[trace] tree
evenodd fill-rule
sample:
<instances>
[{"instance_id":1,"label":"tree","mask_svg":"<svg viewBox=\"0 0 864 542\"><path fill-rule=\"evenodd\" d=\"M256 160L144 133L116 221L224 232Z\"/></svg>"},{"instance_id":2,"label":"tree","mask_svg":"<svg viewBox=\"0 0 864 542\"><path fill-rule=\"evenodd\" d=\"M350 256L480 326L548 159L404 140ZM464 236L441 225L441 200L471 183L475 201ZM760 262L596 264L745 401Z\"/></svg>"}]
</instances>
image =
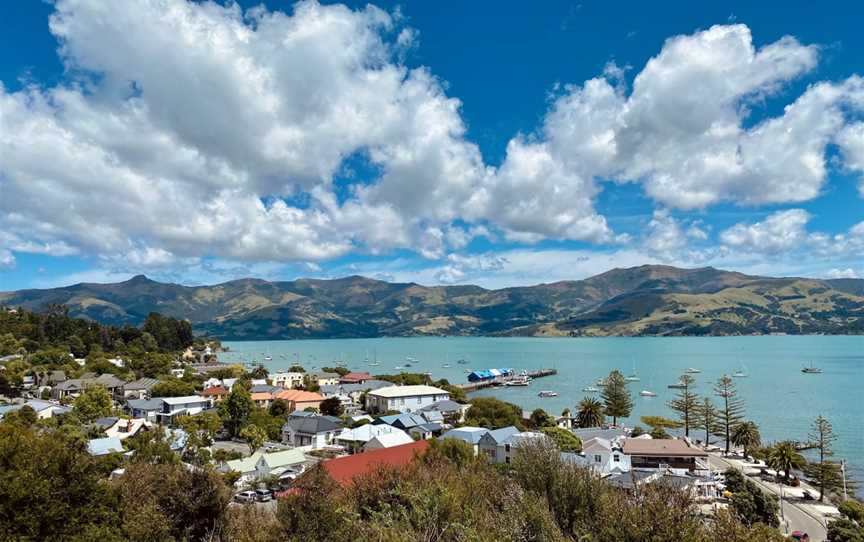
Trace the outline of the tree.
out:
<instances>
[{"instance_id":1,"label":"tree","mask_svg":"<svg viewBox=\"0 0 864 542\"><path fill-rule=\"evenodd\" d=\"M784 471L783 479L788 485L791 480L793 470L803 468L806 463L805 459L796 449L793 443L789 441L782 441L772 446L768 454L768 466L776 470L779 477L779 472Z\"/></svg>"},{"instance_id":2,"label":"tree","mask_svg":"<svg viewBox=\"0 0 864 542\"><path fill-rule=\"evenodd\" d=\"M263 445L267 438L267 434L265 430L254 424L248 424L240 431L240 437L246 441L250 448L250 454L252 454Z\"/></svg>"},{"instance_id":3,"label":"tree","mask_svg":"<svg viewBox=\"0 0 864 542\"><path fill-rule=\"evenodd\" d=\"M151 391L152 397L180 397L192 395L195 393L195 386L192 384L176 378L172 378L170 379L161 381L154 385Z\"/></svg>"},{"instance_id":4,"label":"tree","mask_svg":"<svg viewBox=\"0 0 864 542\"><path fill-rule=\"evenodd\" d=\"M482 397L471 400L469 409L466 414L466 424L495 429L510 426L514 426L521 427L522 423L521 414L522 410L519 406L491 397Z\"/></svg>"},{"instance_id":5,"label":"tree","mask_svg":"<svg viewBox=\"0 0 864 542\"><path fill-rule=\"evenodd\" d=\"M557 427L544 427L541 431L553 440L561 452L567 452L576 453L581 451L582 445L581 440L568 430Z\"/></svg>"},{"instance_id":6,"label":"tree","mask_svg":"<svg viewBox=\"0 0 864 542\"><path fill-rule=\"evenodd\" d=\"M300 365L296 364L294 364L289 368L289 372L299 372L304 373L306 372L304 367Z\"/></svg>"},{"instance_id":7,"label":"tree","mask_svg":"<svg viewBox=\"0 0 864 542\"><path fill-rule=\"evenodd\" d=\"M761 446L761 435L757 424L752 421L747 421L739 424L734 427L731 437L732 444L743 448L744 457L749 457L752 450L757 447Z\"/></svg>"},{"instance_id":8,"label":"tree","mask_svg":"<svg viewBox=\"0 0 864 542\"><path fill-rule=\"evenodd\" d=\"M289 409L290 405L286 400L277 398L272 401L268 409L269 414L274 417L281 418L285 417L289 413Z\"/></svg>"},{"instance_id":9,"label":"tree","mask_svg":"<svg viewBox=\"0 0 864 542\"><path fill-rule=\"evenodd\" d=\"M685 436L689 437L690 428L695 425L696 411L699 405L698 397L692 390L695 380L691 375L685 373L680 376L679 382L683 387L678 390L674 399L668 403L669 408L678 414L679 420L684 429Z\"/></svg>"},{"instance_id":10,"label":"tree","mask_svg":"<svg viewBox=\"0 0 864 542\"><path fill-rule=\"evenodd\" d=\"M577 411L576 418L578 427L582 428L597 427L601 427L605 422L605 410L603 405L598 399L587 397L581 400L577 407Z\"/></svg>"},{"instance_id":11,"label":"tree","mask_svg":"<svg viewBox=\"0 0 864 542\"><path fill-rule=\"evenodd\" d=\"M729 454L731 442L731 437L734 427L740 423L743 417L744 410L743 401L737 395L735 384L733 379L727 375L723 375L716 383L714 389L715 394L721 398L721 405L716 411L719 434L723 436L725 441L725 454Z\"/></svg>"},{"instance_id":12,"label":"tree","mask_svg":"<svg viewBox=\"0 0 864 542\"><path fill-rule=\"evenodd\" d=\"M826 492L842 490L843 484L842 475L839 463L829 460L833 455L833 443L837 438L829 421L820 415L814 421L809 437L811 444L818 453L818 463L808 464L804 471L808 480L820 489L819 501L823 503Z\"/></svg>"},{"instance_id":13,"label":"tree","mask_svg":"<svg viewBox=\"0 0 864 542\"><path fill-rule=\"evenodd\" d=\"M266 379L269 377L269 373L267 369L262 365L257 365L253 370L247 373L248 379Z\"/></svg>"},{"instance_id":14,"label":"tree","mask_svg":"<svg viewBox=\"0 0 864 542\"><path fill-rule=\"evenodd\" d=\"M429 441L429 446L423 457L426 462L433 463L439 458L443 458L459 467L463 467L475 460L474 450L472 446L463 440L452 438L446 438L442 440L433 439Z\"/></svg>"},{"instance_id":15,"label":"tree","mask_svg":"<svg viewBox=\"0 0 864 542\"><path fill-rule=\"evenodd\" d=\"M112 408L112 398L109 392L102 386L97 385L88 387L75 399L73 404L75 412L82 422L88 423L100 418L110 415Z\"/></svg>"},{"instance_id":16,"label":"tree","mask_svg":"<svg viewBox=\"0 0 864 542\"><path fill-rule=\"evenodd\" d=\"M541 428L550 427L555 425L555 421L545 410L538 408L533 411L530 416L529 421L530 425L534 428Z\"/></svg>"},{"instance_id":17,"label":"tree","mask_svg":"<svg viewBox=\"0 0 864 542\"><path fill-rule=\"evenodd\" d=\"M219 403L219 412L225 426L230 436L233 437L238 435L241 427L245 424L248 417L254 406L251 396L247 388L239 382L232 387L232 391L227 398Z\"/></svg>"},{"instance_id":18,"label":"tree","mask_svg":"<svg viewBox=\"0 0 864 542\"><path fill-rule=\"evenodd\" d=\"M186 445L184 451L184 458L197 464L205 464L209 458L209 451L205 450L212 445L215 436L222 426L221 420L217 414L211 411L202 413L194 416L181 416L177 421L177 425L186 432L187 436ZM205 456L202 452L207 452Z\"/></svg>"},{"instance_id":19,"label":"tree","mask_svg":"<svg viewBox=\"0 0 864 542\"><path fill-rule=\"evenodd\" d=\"M322 415L325 415L338 417L342 415L344 410L340 398L333 396L322 401L319 405L319 410Z\"/></svg>"},{"instance_id":20,"label":"tree","mask_svg":"<svg viewBox=\"0 0 864 542\"><path fill-rule=\"evenodd\" d=\"M38 419L38 415L32 407L28 405L24 405L19 409L11 411L6 413L3 419L4 422L12 424L20 424L29 427L37 423Z\"/></svg>"},{"instance_id":21,"label":"tree","mask_svg":"<svg viewBox=\"0 0 864 542\"><path fill-rule=\"evenodd\" d=\"M752 481L748 479L737 469L728 469L725 473L727 490L733 494L730 504L738 517L747 525L753 525L757 523L762 523L771 527L777 527L779 523L778 516L779 509L777 496L763 491Z\"/></svg>"},{"instance_id":22,"label":"tree","mask_svg":"<svg viewBox=\"0 0 864 542\"><path fill-rule=\"evenodd\" d=\"M710 442L710 435L715 432L717 425L717 413L716 408L708 397L705 396L695 412L696 418L694 428L704 431L705 437L705 445L707 446Z\"/></svg>"},{"instance_id":23,"label":"tree","mask_svg":"<svg viewBox=\"0 0 864 542\"><path fill-rule=\"evenodd\" d=\"M601 394L605 408L605 415L613 417L613 425L617 426L618 418L625 418L629 416L632 410L633 402L626 385L626 381L621 372L617 370L613 370L606 379Z\"/></svg>"}]
</instances>

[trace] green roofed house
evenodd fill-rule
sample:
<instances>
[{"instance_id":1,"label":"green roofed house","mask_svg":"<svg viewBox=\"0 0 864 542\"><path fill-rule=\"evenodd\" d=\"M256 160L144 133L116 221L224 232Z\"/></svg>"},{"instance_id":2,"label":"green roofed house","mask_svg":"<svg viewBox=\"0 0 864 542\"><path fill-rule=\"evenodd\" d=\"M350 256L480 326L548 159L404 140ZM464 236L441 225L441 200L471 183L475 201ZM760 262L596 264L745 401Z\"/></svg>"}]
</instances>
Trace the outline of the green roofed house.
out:
<instances>
[{"instance_id":1,"label":"green roofed house","mask_svg":"<svg viewBox=\"0 0 864 542\"><path fill-rule=\"evenodd\" d=\"M253 481L272 476L283 478L293 478L303 472L307 459L303 452L297 449L293 449L266 453L260 450L248 457L222 462L217 469L222 472L236 471L241 475L236 484L241 486Z\"/></svg>"}]
</instances>

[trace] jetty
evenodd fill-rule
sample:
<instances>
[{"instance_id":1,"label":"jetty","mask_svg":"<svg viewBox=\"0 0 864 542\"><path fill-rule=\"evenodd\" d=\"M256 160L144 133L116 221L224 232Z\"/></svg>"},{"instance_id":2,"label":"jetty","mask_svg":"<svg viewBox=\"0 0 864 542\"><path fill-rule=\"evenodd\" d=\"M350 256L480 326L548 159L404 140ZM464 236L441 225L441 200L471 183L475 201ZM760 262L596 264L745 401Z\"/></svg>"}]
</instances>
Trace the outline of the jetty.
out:
<instances>
[{"instance_id":1,"label":"jetty","mask_svg":"<svg viewBox=\"0 0 864 542\"><path fill-rule=\"evenodd\" d=\"M505 376L499 376L491 379L455 385L467 392L471 392L486 388L505 386L507 382L522 378L526 376L532 379L556 375L558 370L548 368L532 371L528 371L517 374L513 373Z\"/></svg>"}]
</instances>

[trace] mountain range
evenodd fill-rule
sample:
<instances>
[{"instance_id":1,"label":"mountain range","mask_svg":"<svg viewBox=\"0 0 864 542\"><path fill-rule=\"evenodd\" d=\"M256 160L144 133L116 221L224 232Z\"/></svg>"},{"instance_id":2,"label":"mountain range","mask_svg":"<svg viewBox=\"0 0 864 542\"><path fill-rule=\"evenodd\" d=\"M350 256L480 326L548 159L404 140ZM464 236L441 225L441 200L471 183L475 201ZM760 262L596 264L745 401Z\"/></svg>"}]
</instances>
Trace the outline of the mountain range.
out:
<instances>
[{"instance_id":1,"label":"mountain range","mask_svg":"<svg viewBox=\"0 0 864 542\"><path fill-rule=\"evenodd\" d=\"M864 279L838 279L778 278L753 276L711 268L683 269L667 266L646 265L627 269L615 269L586 279L493 290L471 285L425 286L413 283L393 283L357 276L329 280L313 279L274 282L256 279L242 279L209 286L187 286L153 281L142 275L116 284L83 283L65 287L0 293L0 305L38 310L49 304L66 304L71 315L105 323L139 325L151 311L191 321L196 332L228 340L443 335L551 336L728 335L781 333L796 334L864 334Z\"/></svg>"}]
</instances>

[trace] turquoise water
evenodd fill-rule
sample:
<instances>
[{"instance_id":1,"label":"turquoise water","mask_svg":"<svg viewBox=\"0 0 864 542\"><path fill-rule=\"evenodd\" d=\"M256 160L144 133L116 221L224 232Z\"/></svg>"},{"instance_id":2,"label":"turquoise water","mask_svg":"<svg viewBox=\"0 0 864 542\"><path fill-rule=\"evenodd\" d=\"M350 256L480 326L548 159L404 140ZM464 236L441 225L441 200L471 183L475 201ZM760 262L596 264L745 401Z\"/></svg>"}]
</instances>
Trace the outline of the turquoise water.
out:
<instances>
[{"instance_id":1,"label":"turquoise water","mask_svg":"<svg viewBox=\"0 0 864 542\"><path fill-rule=\"evenodd\" d=\"M734 379L746 406L746 417L759 424L765 442L782 439L806 440L812 420L820 413L831 421L837 434L836 457L848 460L850 476L864 481L864 336L757 336L752 337L668 338L579 338L569 339L501 338L407 338L226 342L231 351L220 356L223 361L259 361L272 371L285 369L297 360L308 369L329 365L342 358L350 369L382 374L399 372L394 368L405 364L406 355L420 360L405 372L431 372L434 379L446 378L453 383L466 382L465 370L506 367L529 370L550 367L558 370L557 376L537 379L528 386L478 391L475 395L492 395L520 405L527 410L539 407L556 414L575 405L586 394L580 391L617 367L626 375L635 371L642 381L631 383L635 406L632 416L624 422L634 426L642 415L671 415L666 403L677 391L666 388L688 367L698 368L697 393L708 394L715 379L743 368L749 377ZM823 374L808 375L800 372L802 366L812 363L824 370ZM557 398L539 398L536 392L549 389L560 393ZM656 398L638 396L643 388L658 393ZM365 357L381 362L379 366L368 366ZM461 357L469 361L467 365L456 364ZM272 356L272 361L263 362L264 355Z\"/></svg>"}]
</instances>

